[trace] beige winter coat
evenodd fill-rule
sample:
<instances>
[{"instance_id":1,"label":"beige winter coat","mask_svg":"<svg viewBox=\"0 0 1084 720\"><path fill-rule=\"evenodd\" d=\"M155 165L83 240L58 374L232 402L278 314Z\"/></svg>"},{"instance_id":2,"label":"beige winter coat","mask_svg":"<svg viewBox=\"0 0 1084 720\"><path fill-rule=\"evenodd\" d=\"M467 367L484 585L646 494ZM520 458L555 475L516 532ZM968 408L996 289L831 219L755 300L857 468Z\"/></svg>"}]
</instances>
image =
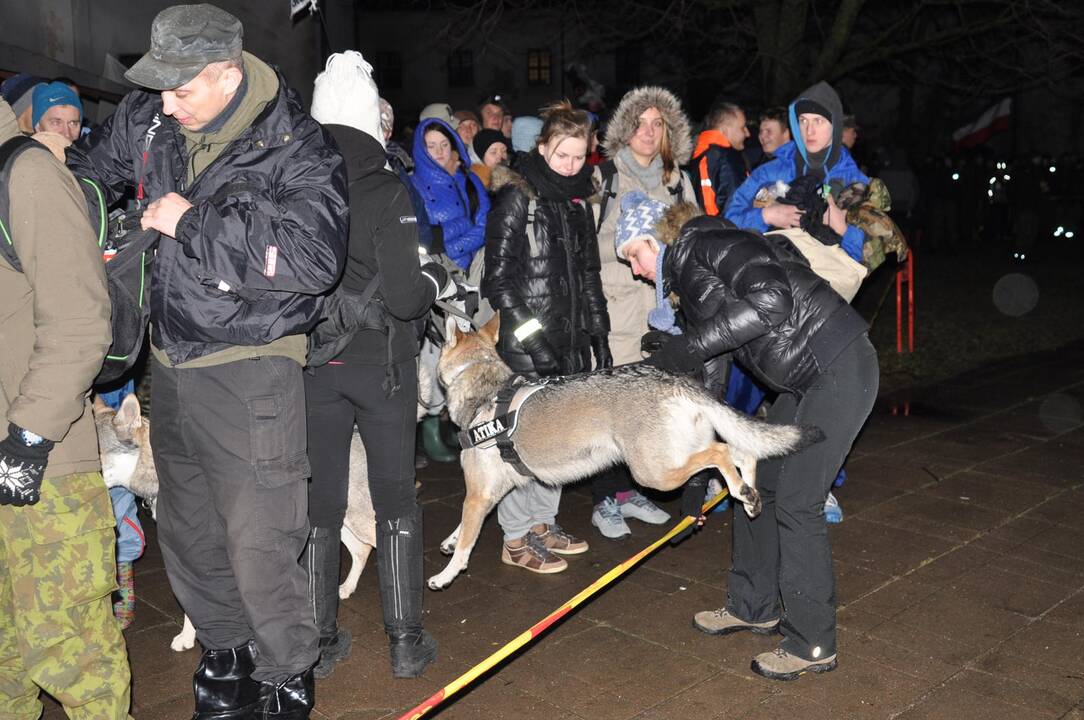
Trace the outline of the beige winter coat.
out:
<instances>
[{"instance_id":1,"label":"beige winter coat","mask_svg":"<svg viewBox=\"0 0 1084 720\"><path fill-rule=\"evenodd\" d=\"M616 157L614 161L618 171L615 180L618 195L608 200L605 217L598 235L601 264L600 273L611 324L609 342L615 365L624 364L641 360L640 343L642 335L648 331L647 314L656 304L654 284L634 277L629 262L618 259L615 250L615 232L622 196L637 189L644 192L650 197L669 205L675 200L668 188L676 186L679 170L674 170L669 185L661 184L649 191L627 168L623 157ZM695 201L694 191L687 175L681 173L684 200ZM601 172L596 167L595 180L601 185Z\"/></svg>"},{"instance_id":2,"label":"beige winter coat","mask_svg":"<svg viewBox=\"0 0 1084 720\"><path fill-rule=\"evenodd\" d=\"M602 142L606 156L614 160L617 169L616 186L617 195L607 201L606 216L598 234L601 263L601 277L611 323L609 342L615 365L641 360L640 339L648 329L647 314L656 304L654 287L651 283L635 278L628 263L617 259L614 245L616 225L622 198L628 192L639 190L669 206L676 200L668 188L675 188L680 173L682 188L681 199L695 203L694 190L687 176L676 168L668 181L649 191L629 169L620 153L637 130L640 115L649 108L657 108L667 124L674 161L680 165L688 162L693 147L690 124L678 97L664 87L646 86L631 90L621 99L606 129ZM602 183L601 173L596 167L595 179L600 188Z\"/></svg>"},{"instance_id":3,"label":"beige winter coat","mask_svg":"<svg viewBox=\"0 0 1084 720\"><path fill-rule=\"evenodd\" d=\"M48 458L47 478L99 470L98 445L87 393L110 344L110 307L101 255L87 216L86 201L72 174L49 151L30 149L16 158L9 182L10 218L3 218L24 271L20 273L0 259L0 407L5 421L0 431L6 435L8 422L58 442ZM6 103L0 100L0 143L19 133L14 114Z\"/></svg>"}]
</instances>

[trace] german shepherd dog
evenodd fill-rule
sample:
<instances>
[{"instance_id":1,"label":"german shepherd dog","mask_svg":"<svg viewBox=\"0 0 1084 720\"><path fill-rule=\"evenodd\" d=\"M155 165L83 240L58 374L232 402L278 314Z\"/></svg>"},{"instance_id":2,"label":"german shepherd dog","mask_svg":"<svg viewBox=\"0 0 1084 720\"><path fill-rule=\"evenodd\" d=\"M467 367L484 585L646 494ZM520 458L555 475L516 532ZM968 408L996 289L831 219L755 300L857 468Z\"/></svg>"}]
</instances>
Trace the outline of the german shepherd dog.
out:
<instances>
[{"instance_id":1,"label":"german shepherd dog","mask_svg":"<svg viewBox=\"0 0 1084 720\"><path fill-rule=\"evenodd\" d=\"M123 486L149 503L153 515L159 490L159 485L151 449L149 422L142 416L139 400L130 393L116 412L96 397L93 405L103 474L107 487ZM366 455L358 434L354 433L350 451L348 500L341 538L351 557L350 571L339 587L339 597L346 600L355 590L370 553L375 546L375 515L369 491ZM195 645L195 628L185 614L183 630L170 643L175 652L190 649Z\"/></svg>"},{"instance_id":2,"label":"german shepherd dog","mask_svg":"<svg viewBox=\"0 0 1084 720\"><path fill-rule=\"evenodd\" d=\"M521 406L513 441L522 462L545 485L563 485L588 477L620 462L626 463L636 481L644 487L667 491L680 487L693 475L707 468L717 468L725 478L731 494L751 517L760 513L760 499L755 487L756 460L788 454L823 438L818 428L768 424L754 419L717 402L694 380L638 364L544 381L544 385ZM476 333L465 333L449 321L446 342L438 366L452 420L464 430L494 418L495 396L513 374L495 350L500 316L496 316ZM441 551L453 555L444 570L427 581L431 590L445 589L466 566L486 515L511 490L530 481L502 459L498 447L470 448L460 453L466 488L461 524L441 545Z\"/></svg>"}]
</instances>

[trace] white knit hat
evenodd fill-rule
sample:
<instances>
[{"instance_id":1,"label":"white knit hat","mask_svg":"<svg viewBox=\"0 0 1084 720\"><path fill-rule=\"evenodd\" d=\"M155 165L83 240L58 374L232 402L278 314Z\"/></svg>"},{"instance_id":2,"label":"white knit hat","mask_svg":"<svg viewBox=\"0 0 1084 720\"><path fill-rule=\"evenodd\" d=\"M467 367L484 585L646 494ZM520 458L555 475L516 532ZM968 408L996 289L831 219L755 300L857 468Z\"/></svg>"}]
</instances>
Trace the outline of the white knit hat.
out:
<instances>
[{"instance_id":1,"label":"white knit hat","mask_svg":"<svg viewBox=\"0 0 1084 720\"><path fill-rule=\"evenodd\" d=\"M312 117L322 124L337 124L352 127L368 134L385 146L381 123L378 89L372 77L373 68L358 51L350 50L333 54L328 59L324 70L315 79L311 112Z\"/></svg>"}]
</instances>

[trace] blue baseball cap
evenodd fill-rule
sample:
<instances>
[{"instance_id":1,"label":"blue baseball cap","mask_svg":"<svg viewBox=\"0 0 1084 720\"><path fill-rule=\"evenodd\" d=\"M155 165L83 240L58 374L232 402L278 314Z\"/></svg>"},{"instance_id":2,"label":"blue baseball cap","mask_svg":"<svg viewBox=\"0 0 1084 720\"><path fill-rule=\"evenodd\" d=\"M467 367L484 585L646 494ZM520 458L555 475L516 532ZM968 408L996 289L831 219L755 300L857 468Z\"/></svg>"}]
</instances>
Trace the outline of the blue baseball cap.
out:
<instances>
[{"instance_id":1,"label":"blue baseball cap","mask_svg":"<svg viewBox=\"0 0 1084 720\"><path fill-rule=\"evenodd\" d=\"M77 94L67 85L58 81L43 83L36 86L33 91L32 116L32 125L36 127L41 118L48 109L55 106L69 105L78 108L81 118L83 113L83 107Z\"/></svg>"}]
</instances>

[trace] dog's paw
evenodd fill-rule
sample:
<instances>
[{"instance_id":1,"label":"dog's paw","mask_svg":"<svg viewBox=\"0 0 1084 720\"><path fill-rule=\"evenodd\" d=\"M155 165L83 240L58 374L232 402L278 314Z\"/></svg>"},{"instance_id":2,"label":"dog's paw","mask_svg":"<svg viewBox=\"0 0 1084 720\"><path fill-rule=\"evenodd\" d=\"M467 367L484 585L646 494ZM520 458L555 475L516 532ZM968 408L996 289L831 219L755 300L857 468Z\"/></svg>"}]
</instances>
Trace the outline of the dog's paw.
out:
<instances>
[{"instance_id":1,"label":"dog's paw","mask_svg":"<svg viewBox=\"0 0 1084 720\"><path fill-rule=\"evenodd\" d=\"M356 587L347 587L348 583L344 583L339 586L338 593L340 600L347 600L353 593Z\"/></svg>"},{"instance_id":2,"label":"dog's paw","mask_svg":"<svg viewBox=\"0 0 1084 720\"><path fill-rule=\"evenodd\" d=\"M740 493L743 506L747 514L751 518L755 518L761 513L762 507L762 502L759 493L753 488L748 485L743 484Z\"/></svg>"},{"instance_id":3,"label":"dog's paw","mask_svg":"<svg viewBox=\"0 0 1084 720\"><path fill-rule=\"evenodd\" d=\"M429 589L436 591L442 590L450 586L452 582L459 573L447 568L445 570L429 578L427 582Z\"/></svg>"},{"instance_id":4,"label":"dog's paw","mask_svg":"<svg viewBox=\"0 0 1084 720\"><path fill-rule=\"evenodd\" d=\"M176 652L183 652L192 649L195 644L195 637L183 631L177 634L171 641L171 649Z\"/></svg>"},{"instance_id":5,"label":"dog's paw","mask_svg":"<svg viewBox=\"0 0 1084 720\"><path fill-rule=\"evenodd\" d=\"M454 554L456 543L455 541L450 542L446 541L439 546L439 550L442 554L446 556L450 556Z\"/></svg>"}]
</instances>

